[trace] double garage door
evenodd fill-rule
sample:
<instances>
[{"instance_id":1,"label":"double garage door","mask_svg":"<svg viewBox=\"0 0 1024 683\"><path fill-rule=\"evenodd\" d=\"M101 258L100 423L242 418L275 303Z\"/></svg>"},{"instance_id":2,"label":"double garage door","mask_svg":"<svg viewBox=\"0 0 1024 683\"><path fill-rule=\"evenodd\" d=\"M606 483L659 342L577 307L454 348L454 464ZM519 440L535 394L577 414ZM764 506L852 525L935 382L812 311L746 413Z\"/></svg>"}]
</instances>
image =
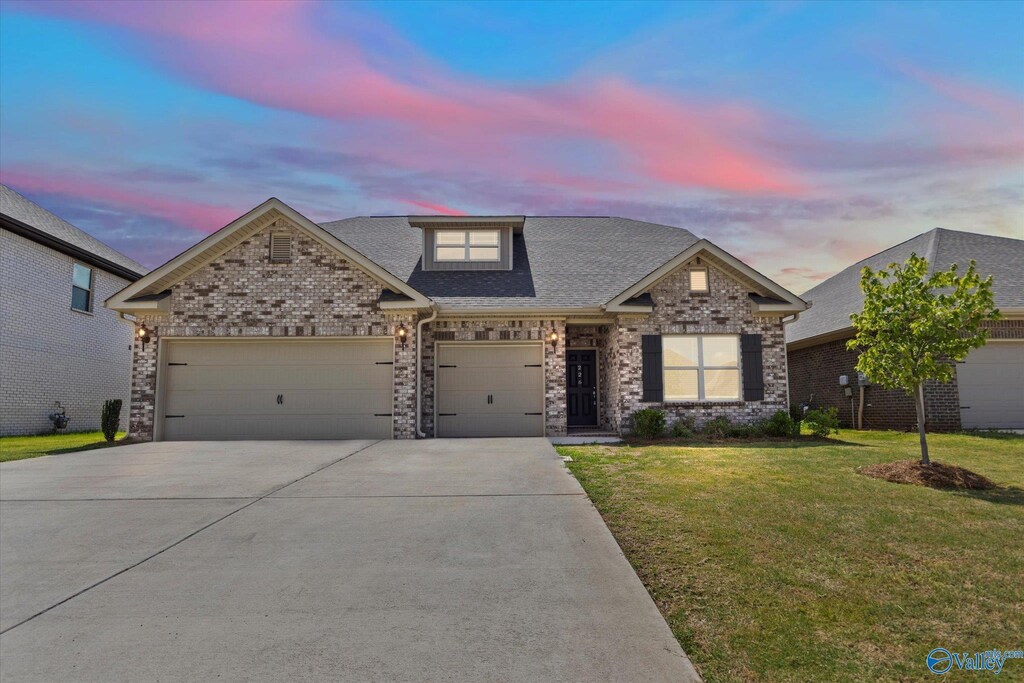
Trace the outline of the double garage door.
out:
<instances>
[{"instance_id":1,"label":"double garage door","mask_svg":"<svg viewBox=\"0 0 1024 683\"><path fill-rule=\"evenodd\" d=\"M171 440L316 439L384 439L393 437L393 340L373 339L276 340L167 340L162 352L161 397L157 409L162 428L160 438Z\"/></svg>"},{"instance_id":2,"label":"double garage door","mask_svg":"<svg viewBox=\"0 0 1024 683\"><path fill-rule=\"evenodd\" d=\"M475 437L544 436L544 349L541 343L524 344L510 343L438 343L436 350L436 430L438 437Z\"/></svg>"},{"instance_id":3,"label":"double garage door","mask_svg":"<svg viewBox=\"0 0 1024 683\"><path fill-rule=\"evenodd\" d=\"M965 429L976 428L1024 429L1024 342L1014 341L991 341L985 346L971 351L963 363L957 365L957 381L960 399L962 425Z\"/></svg>"}]
</instances>

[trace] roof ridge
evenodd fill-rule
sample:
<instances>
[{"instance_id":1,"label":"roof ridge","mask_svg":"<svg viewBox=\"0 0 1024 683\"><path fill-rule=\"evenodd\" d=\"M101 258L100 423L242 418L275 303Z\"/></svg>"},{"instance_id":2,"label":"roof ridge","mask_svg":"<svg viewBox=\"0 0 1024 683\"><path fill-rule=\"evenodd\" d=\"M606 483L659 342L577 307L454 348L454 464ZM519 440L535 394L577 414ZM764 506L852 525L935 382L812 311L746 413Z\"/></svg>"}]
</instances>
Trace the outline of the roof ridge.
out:
<instances>
[{"instance_id":1,"label":"roof ridge","mask_svg":"<svg viewBox=\"0 0 1024 683\"><path fill-rule=\"evenodd\" d=\"M924 237L936 232L939 228L932 228L931 230L915 235L880 251L869 255L838 271L831 276L800 295L802 297L810 293L846 272L850 271L861 266L864 262L877 257L920 238ZM930 248L924 251L930 251Z\"/></svg>"},{"instance_id":2,"label":"roof ridge","mask_svg":"<svg viewBox=\"0 0 1024 683\"><path fill-rule=\"evenodd\" d=\"M928 248L925 257L927 265L927 275L931 275L935 272L936 258L942 228L935 227L929 232L931 236Z\"/></svg>"}]
</instances>

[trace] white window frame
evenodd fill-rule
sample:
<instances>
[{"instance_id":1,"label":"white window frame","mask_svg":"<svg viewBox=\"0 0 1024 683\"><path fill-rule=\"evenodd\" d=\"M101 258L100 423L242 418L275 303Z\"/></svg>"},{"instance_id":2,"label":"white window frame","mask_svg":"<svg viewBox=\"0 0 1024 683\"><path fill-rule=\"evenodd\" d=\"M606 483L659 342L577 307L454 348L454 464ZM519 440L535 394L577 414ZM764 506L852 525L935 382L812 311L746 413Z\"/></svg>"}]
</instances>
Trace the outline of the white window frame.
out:
<instances>
[{"instance_id":1,"label":"white window frame","mask_svg":"<svg viewBox=\"0 0 1024 683\"><path fill-rule=\"evenodd\" d=\"M691 267L689 270L689 291L692 293L708 293L710 290L710 272L708 267ZM696 271L701 271L704 273L705 281L705 289L694 289L692 273Z\"/></svg>"},{"instance_id":2,"label":"white window frame","mask_svg":"<svg viewBox=\"0 0 1024 683\"><path fill-rule=\"evenodd\" d=\"M433 254L435 263L497 263L502 261L501 246L501 231L497 229L474 229L454 230L446 229L435 231L434 237ZM490 233L497 236L497 243L493 245L471 245L471 235L475 233ZM475 247L495 248L497 255L494 259L471 258L471 249ZM438 254L440 248L463 248L463 258L441 258ZM438 236L442 234L457 234L462 233L462 244L439 244Z\"/></svg>"},{"instance_id":3,"label":"white window frame","mask_svg":"<svg viewBox=\"0 0 1024 683\"><path fill-rule=\"evenodd\" d=\"M71 310L82 313L93 314L93 301L95 285L95 270L92 266L75 261L72 267L72 285ZM74 275L76 266L88 270L89 274L89 284L88 288L83 288L75 284ZM83 289L87 294L86 308L77 308L74 304L74 289Z\"/></svg>"},{"instance_id":4,"label":"white window frame","mask_svg":"<svg viewBox=\"0 0 1024 683\"><path fill-rule=\"evenodd\" d=\"M662 399L667 403L734 403L742 400L743 393L742 380L742 355L740 345L740 334L676 334L662 336L662 356L663 360L662 375L663 388L668 386L666 374L670 370L697 370L698 394L696 398L672 398L666 394ZM705 370L735 370L737 374L737 394L735 398L705 398ZM737 362L735 366L723 366L717 365L705 366L704 359L703 339L713 337L734 339L736 347L736 356ZM674 338L697 338L697 366L668 365L664 360L667 356L665 352L665 340Z\"/></svg>"}]
</instances>

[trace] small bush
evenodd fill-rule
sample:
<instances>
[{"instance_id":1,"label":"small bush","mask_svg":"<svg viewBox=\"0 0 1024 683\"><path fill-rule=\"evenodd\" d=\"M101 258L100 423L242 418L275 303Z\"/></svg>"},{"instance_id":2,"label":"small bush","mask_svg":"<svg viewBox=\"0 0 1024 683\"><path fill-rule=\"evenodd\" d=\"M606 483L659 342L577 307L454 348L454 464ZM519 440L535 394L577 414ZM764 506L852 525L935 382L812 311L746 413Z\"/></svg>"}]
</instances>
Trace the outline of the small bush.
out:
<instances>
[{"instance_id":1,"label":"small bush","mask_svg":"<svg viewBox=\"0 0 1024 683\"><path fill-rule=\"evenodd\" d=\"M710 438L722 438L727 436L731 433L732 425L727 416L721 415L710 420L704 424L702 431L704 435Z\"/></svg>"},{"instance_id":2,"label":"small bush","mask_svg":"<svg viewBox=\"0 0 1024 683\"><path fill-rule=\"evenodd\" d=\"M814 435L818 437L825 438L834 433L838 433L839 422L837 409L833 407L823 410L812 409L807 412L804 417L804 422L811 430Z\"/></svg>"},{"instance_id":3,"label":"small bush","mask_svg":"<svg viewBox=\"0 0 1024 683\"><path fill-rule=\"evenodd\" d=\"M762 437L766 435L765 421L760 421L750 424L740 424L729 426L728 435L735 438L753 438Z\"/></svg>"},{"instance_id":4,"label":"small bush","mask_svg":"<svg viewBox=\"0 0 1024 683\"><path fill-rule=\"evenodd\" d=\"M779 410L770 418L763 422L764 431L768 436L781 437L794 437L799 435L800 423L792 418L791 414L783 410Z\"/></svg>"},{"instance_id":5,"label":"small bush","mask_svg":"<svg viewBox=\"0 0 1024 683\"><path fill-rule=\"evenodd\" d=\"M646 408L634 412L632 417L633 425L632 433L641 439L650 440L660 438L664 433L666 425L665 412L651 408Z\"/></svg>"},{"instance_id":6,"label":"small bush","mask_svg":"<svg viewBox=\"0 0 1024 683\"><path fill-rule=\"evenodd\" d=\"M113 442L118 431L120 415L122 406L122 400L118 399L105 401L102 409L101 418L101 427L104 437L107 442Z\"/></svg>"},{"instance_id":7,"label":"small bush","mask_svg":"<svg viewBox=\"0 0 1024 683\"><path fill-rule=\"evenodd\" d=\"M671 433L673 437L688 439L696 436L696 429L695 422L692 416L685 416L678 419L676 423L672 427Z\"/></svg>"},{"instance_id":8,"label":"small bush","mask_svg":"<svg viewBox=\"0 0 1024 683\"><path fill-rule=\"evenodd\" d=\"M793 421L798 424L803 421L804 415L804 408L802 404L791 404L789 410L789 414Z\"/></svg>"}]
</instances>

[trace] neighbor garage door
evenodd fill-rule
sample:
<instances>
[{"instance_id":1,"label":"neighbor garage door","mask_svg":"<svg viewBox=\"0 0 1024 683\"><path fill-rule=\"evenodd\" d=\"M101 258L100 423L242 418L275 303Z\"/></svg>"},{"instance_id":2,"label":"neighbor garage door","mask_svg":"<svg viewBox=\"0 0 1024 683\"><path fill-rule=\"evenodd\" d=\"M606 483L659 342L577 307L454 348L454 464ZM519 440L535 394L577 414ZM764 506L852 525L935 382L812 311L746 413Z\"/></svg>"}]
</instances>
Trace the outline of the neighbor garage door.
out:
<instances>
[{"instance_id":1,"label":"neighbor garage door","mask_svg":"<svg viewBox=\"0 0 1024 683\"><path fill-rule=\"evenodd\" d=\"M436 393L437 437L544 436L544 396L543 345L536 344L439 344L437 348L437 386Z\"/></svg>"},{"instance_id":2,"label":"neighbor garage door","mask_svg":"<svg viewBox=\"0 0 1024 683\"><path fill-rule=\"evenodd\" d=\"M1001 342L997 341L970 352L965 362L957 365L957 379L960 397L962 427L967 428L1024 428L1024 342Z\"/></svg>"},{"instance_id":3,"label":"neighbor garage door","mask_svg":"<svg viewBox=\"0 0 1024 683\"><path fill-rule=\"evenodd\" d=\"M164 366L161 373L162 397L158 408L162 421L162 439L176 440L315 439L392 438L393 371L393 341L375 340L244 340L220 341L167 340L162 351Z\"/></svg>"}]
</instances>

